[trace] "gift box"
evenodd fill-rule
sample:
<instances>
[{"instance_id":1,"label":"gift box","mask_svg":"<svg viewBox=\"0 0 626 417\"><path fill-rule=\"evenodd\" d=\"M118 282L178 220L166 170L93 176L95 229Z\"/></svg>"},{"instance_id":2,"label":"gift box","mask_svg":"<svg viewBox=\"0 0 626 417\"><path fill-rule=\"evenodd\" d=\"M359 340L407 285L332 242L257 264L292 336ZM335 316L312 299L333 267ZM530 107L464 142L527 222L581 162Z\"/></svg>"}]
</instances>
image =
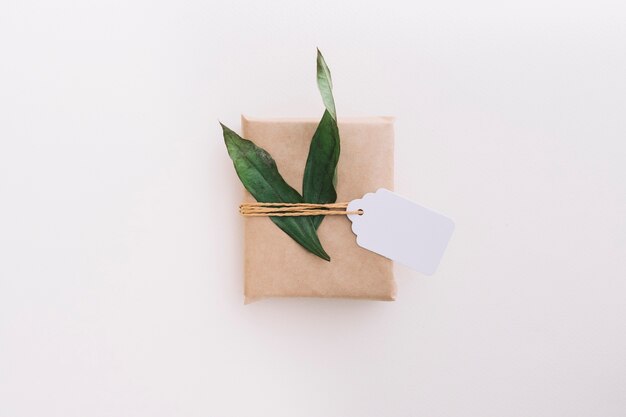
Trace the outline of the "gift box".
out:
<instances>
[{"instance_id":1,"label":"gift box","mask_svg":"<svg viewBox=\"0 0 626 417\"><path fill-rule=\"evenodd\" d=\"M269 297L317 297L385 300L394 300L396 291L392 265L392 261L358 246L347 215L325 217L318 230L319 237L326 251L331 257L330 263L308 252L277 227L268 217L244 217L244 252L245 298L246 303ZM348 202L380 188L393 189L394 163L394 142L393 117L368 117L364 118L339 118L338 123L341 140L341 154L337 168L337 202ZM275 160L282 175L291 186L301 193L304 170L311 139L320 120L314 119L264 119L242 116L243 136L269 152ZM243 202L255 202L254 198L246 190Z\"/></svg>"}]
</instances>

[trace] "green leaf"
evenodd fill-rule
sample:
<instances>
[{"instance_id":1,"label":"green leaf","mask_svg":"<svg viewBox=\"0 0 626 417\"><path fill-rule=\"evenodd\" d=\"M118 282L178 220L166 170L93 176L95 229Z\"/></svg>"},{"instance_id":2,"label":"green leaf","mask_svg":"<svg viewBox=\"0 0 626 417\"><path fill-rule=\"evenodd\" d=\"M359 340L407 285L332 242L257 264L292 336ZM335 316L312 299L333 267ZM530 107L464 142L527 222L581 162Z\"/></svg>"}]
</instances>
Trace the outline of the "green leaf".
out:
<instances>
[{"instance_id":1,"label":"green leaf","mask_svg":"<svg viewBox=\"0 0 626 417\"><path fill-rule=\"evenodd\" d=\"M336 118L334 99L332 93L332 81L330 71L321 53L318 48L317 53L317 76L318 86L326 109L313 137L311 143L304 174L303 187L303 197L305 202L325 204L335 202L337 197L335 186L337 181L337 165L340 153L340 141ZM313 222L316 230L325 216L315 216Z\"/></svg>"},{"instance_id":2,"label":"green leaf","mask_svg":"<svg viewBox=\"0 0 626 417\"><path fill-rule=\"evenodd\" d=\"M305 202L322 204L335 202L337 198L335 187L336 169L340 152L340 145L339 134L336 121L331 116L329 111L325 111L312 139L306 164L303 183L303 197ZM313 221L315 228L318 228L325 216L314 216Z\"/></svg>"},{"instance_id":3,"label":"green leaf","mask_svg":"<svg viewBox=\"0 0 626 417\"><path fill-rule=\"evenodd\" d=\"M317 48L317 80L318 88L321 94L324 105L327 110L335 121L337 120L334 99L332 93L332 80L330 71L321 52Z\"/></svg>"},{"instance_id":4,"label":"green leaf","mask_svg":"<svg viewBox=\"0 0 626 417\"><path fill-rule=\"evenodd\" d=\"M257 146L252 142L241 137L236 133L221 123L224 139L229 155L233 162L236 171L245 188L251 193L258 202L279 203L303 203L303 198L297 191L287 184L278 171L275 161L268 152ZM319 240L312 218L308 216L300 217L280 217L270 216L273 222L293 239L309 251L323 259L330 261L330 257L324 250Z\"/></svg>"}]
</instances>

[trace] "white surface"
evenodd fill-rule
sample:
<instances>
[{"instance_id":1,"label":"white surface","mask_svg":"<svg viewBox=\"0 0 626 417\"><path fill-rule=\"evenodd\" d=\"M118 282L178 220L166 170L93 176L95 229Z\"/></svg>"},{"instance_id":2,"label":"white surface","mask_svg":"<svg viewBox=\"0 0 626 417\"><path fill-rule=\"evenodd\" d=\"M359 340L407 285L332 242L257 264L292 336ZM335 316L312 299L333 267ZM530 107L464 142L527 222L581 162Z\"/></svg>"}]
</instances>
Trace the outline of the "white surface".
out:
<instances>
[{"instance_id":1,"label":"white surface","mask_svg":"<svg viewBox=\"0 0 626 417\"><path fill-rule=\"evenodd\" d=\"M619 1L420 2L380 1L253 2L53 1L2 1L0 24L0 417L147 416L521 416L624 416L626 412L626 11ZM262 116L318 116L323 109L315 82L315 46L321 47L333 73L339 115L397 115L397 192L453 217L457 228L438 273L431 278L397 267L399 291L397 303L290 299L242 305L240 187L221 140L218 118L237 129L240 113Z\"/></svg>"},{"instance_id":2,"label":"white surface","mask_svg":"<svg viewBox=\"0 0 626 417\"><path fill-rule=\"evenodd\" d=\"M362 198L353 200L348 204L347 211L360 213L348 215L352 223L352 230L356 237L356 242L360 246L427 275L431 275L436 271L454 230L454 222L448 217L409 200L384 188L380 188L374 192L365 194Z\"/></svg>"}]
</instances>

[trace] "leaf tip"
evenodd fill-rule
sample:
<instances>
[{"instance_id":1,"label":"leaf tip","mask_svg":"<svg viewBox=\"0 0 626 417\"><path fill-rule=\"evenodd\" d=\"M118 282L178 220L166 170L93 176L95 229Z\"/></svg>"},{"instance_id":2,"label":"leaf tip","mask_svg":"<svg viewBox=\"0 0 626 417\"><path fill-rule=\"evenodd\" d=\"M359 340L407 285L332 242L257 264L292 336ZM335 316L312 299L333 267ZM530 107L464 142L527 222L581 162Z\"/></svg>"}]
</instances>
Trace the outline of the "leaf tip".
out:
<instances>
[{"instance_id":1,"label":"leaf tip","mask_svg":"<svg viewBox=\"0 0 626 417\"><path fill-rule=\"evenodd\" d=\"M224 140L227 144L233 140L234 135L236 135L235 132L220 121L218 121L221 127L223 132L223 136Z\"/></svg>"},{"instance_id":2,"label":"leaf tip","mask_svg":"<svg viewBox=\"0 0 626 417\"><path fill-rule=\"evenodd\" d=\"M330 262L331 260L330 256L328 254L320 244L320 246L319 251L315 254L321 258L326 261ZM317 236L317 233L316 234Z\"/></svg>"},{"instance_id":3,"label":"leaf tip","mask_svg":"<svg viewBox=\"0 0 626 417\"><path fill-rule=\"evenodd\" d=\"M315 48L317 49L317 59L318 71L324 69L328 69L326 64L325 59L322 53L319 48Z\"/></svg>"}]
</instances>

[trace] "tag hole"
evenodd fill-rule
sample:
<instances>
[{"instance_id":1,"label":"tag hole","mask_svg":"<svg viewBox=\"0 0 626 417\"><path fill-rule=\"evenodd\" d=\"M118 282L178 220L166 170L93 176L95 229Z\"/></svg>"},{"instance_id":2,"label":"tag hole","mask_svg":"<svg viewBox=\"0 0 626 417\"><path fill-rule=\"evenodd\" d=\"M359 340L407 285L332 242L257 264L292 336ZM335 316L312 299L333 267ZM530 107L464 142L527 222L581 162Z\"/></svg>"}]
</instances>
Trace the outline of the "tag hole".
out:
<instances>
[{"instance_id":1,"label":"tag hole","mask_svg":"<svg viewBox=\"0 0 626 417\"><path fill-rule=\"evenodd\" d=\"M358 209L357 211L359 216L363 215L364 213L365 212L361 209Z\"/></svg>"}]
</instances>

